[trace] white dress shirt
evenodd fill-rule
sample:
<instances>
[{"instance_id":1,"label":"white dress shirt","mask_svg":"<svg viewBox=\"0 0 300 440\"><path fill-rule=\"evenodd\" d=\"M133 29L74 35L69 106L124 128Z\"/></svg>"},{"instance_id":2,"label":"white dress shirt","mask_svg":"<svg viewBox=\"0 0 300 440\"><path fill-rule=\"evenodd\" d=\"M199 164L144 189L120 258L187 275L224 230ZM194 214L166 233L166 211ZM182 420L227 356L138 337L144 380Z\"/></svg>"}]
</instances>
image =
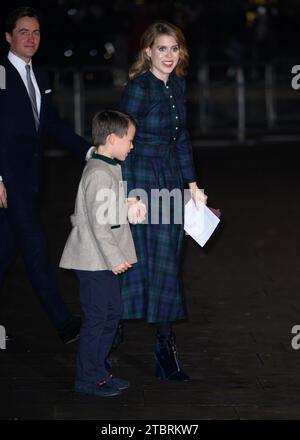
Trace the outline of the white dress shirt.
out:
<instances>
[{"instance_id":1,"label":"white dress shirt","mask_svg":"<svg viewBox=\"0 0 300 440\"><path fill-rule=\"evenodd\" d=\"M9 60L17 70L20 75L29 95L27 80L26 75L26 71L25 66L28 64L9 50L8 57ZM31 73L31 78L35 89L37 105L38 113L40 116L41 100L41 95L34 73L32 67L32 60L28 63L31 67L30 71Z\"/></svg>"}]
</instances>

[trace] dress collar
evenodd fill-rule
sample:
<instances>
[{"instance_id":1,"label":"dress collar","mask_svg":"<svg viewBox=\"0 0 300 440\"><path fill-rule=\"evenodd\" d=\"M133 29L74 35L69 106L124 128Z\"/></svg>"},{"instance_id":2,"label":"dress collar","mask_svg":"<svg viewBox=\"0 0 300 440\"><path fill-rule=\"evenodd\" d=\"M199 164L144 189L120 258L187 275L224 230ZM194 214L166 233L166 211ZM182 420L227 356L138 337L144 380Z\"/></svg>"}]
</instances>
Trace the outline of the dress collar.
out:
<instances>
[{"instance_id":1,"label":"dress collar","mask_svg":"<svg viewBox=\"0 0 300 440\"><path fill-rule=\"evenodd\" d=\"M168 79L166 83L162 80L158 78L149 70L144 74L146 75L154 82L155 82L164 86L169 86L171 82L173 74L172 73L170 74Z\"/></svg>"},{"instance_id":2,"label":"dress collar","mask_svg":"<svg viewBox=\"0 0 300 440\"><path fill-rule=\"evenodd\" d=\"M107 156L102 155L95 152L92 154L92 158L95 159L99 159L112 165L117 165L117 161L115 159L107 157Z\"/></svg>"}]
</instances>

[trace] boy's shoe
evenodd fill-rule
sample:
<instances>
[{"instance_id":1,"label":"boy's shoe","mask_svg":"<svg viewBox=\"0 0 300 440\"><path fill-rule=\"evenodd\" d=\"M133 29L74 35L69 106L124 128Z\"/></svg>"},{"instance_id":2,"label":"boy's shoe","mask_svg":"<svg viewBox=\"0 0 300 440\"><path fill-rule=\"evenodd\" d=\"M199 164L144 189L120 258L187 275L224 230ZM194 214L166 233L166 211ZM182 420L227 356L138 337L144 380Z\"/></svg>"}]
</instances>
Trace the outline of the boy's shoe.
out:
<instances>
[{"instance_id":1,"label":"boy's shoe","mask_svg":"<svg viewBox=\"0 0 300 440\"><path fill-rule=\"evenodd\" d=\"M128 389L130 386L130 382L126 380L120 378L114 377L113 377L111 373L110 377L109 382L111 382L115 387L121 391L124 390Z\"/></svg>"},{"instance_id":2,"label":"boy's shoe","mask_svg":"<svg viewBox=\"0 0 300 440\"><path fill-rule=\"evenodd\" d=\"M113 376L112 371L112 365L111 360L107 357L104 362L105 368L109 377L109 378L114 385L120 390L124 390L129 388L130 386L130 382L126 380L119 378Z\"/></svg>"},{"instance_id":3,"label":"boy's shoe","mask_svg":"<svg viewBox=\"0 0 300 440\"><path fill-rule=\"evenodd\" d=\"M82 394L93 395L104 397L109 397L116 396L120 394L121 394L121 390L116 387L110 380L106 381L107 380L99 381L96 385L92 384L83 384L75 383L74 391Z\"/></svg>"}]
</instances>

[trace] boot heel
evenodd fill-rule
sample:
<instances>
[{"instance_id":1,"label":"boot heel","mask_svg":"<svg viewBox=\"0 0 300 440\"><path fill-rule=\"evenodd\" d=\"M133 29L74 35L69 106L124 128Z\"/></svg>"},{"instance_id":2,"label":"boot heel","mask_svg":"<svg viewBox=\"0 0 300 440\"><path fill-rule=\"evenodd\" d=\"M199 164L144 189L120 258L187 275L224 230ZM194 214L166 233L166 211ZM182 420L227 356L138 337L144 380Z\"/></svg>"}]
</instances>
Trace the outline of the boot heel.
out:
<instances>
[{"instance_id":1,"label":"boot heel","mask_svg":"<svg viewBox=\"0 0 300 440\"><path fill-rule=\"evenodd\" d=\"M166 338L158 333L157 334L157 342L154 354L155 362L155 376L162 379L172 381L189 381L190 377L181 369L178 358L178 355L175 342L175 336L173 332Z\"/></svg>"}]
</instances>

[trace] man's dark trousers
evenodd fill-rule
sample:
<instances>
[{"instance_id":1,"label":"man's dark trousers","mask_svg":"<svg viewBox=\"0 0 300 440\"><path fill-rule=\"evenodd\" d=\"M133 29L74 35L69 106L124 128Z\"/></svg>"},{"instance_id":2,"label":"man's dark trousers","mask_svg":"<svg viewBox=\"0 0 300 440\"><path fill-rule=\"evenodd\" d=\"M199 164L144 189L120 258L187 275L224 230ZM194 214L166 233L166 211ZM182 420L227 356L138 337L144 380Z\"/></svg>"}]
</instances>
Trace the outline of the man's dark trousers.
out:
<instances>
[{"instance_id":1,"label":"man's dark trousers","mask_svg":"<svg viewBox=\"0 0 300 440\"><path fill-rule=\"evenodd\" d=\"M123 312L123 304L121 298L119 280L119 276L108 270L100 271L88 271L76 270L76 274L80 281L80 300L82 309L84 316L80 332L79 351L78 349L76 385L96 385L97 382L108 378L108 374L105 368L104 362L109 353L118 324Z\"/></svg>"},{"instance_id":2,"label":"man's dark trousers","mask_svg":"<svg viewBox=\"0 0 300 440\"><path fill-rule=\"evenodd\" d=\"M62 298L57 284L56 279L48 260L46 241L41 225L38 219L37 197L37 193L30 191L21 191L17 193L12 188L8 188L8 209L0 209L0 229L1 233L0 256L0 283L5 275L6 270L12 261L18 250L20 250L22 255L29 278L33 287L49 318L58 331L62 330L63 325L72 317Z\"/></svg>"},{"instance_id":3,"label":"man's dark trousers","mask_svg":"<svg viewBox=\"0 0 300 440\"><path fill-rule=\"evenodd\" d=\"M89 143L74 133L58 116L57 112L53 106L51 96L51 87L47 73L34 64L33 69L41 96L40 117L39 128L37 132L30 98L20 74L6 56L1 62L6 72L6 89L0 89L0 174L7 191L8 209L0 208L0 282L17 248L21 250L31 282L51 321L59 332L60 336L65 343L71 342L78 335L80 324L80 318L72 317L61 297L54 275L48 261L44 234L37 217L37 203L36 198L40 186L41 164L43 153L44 136L50 137L55 143L64 147L84 161L90 147Z\"/></svg>"}]
</instances>

